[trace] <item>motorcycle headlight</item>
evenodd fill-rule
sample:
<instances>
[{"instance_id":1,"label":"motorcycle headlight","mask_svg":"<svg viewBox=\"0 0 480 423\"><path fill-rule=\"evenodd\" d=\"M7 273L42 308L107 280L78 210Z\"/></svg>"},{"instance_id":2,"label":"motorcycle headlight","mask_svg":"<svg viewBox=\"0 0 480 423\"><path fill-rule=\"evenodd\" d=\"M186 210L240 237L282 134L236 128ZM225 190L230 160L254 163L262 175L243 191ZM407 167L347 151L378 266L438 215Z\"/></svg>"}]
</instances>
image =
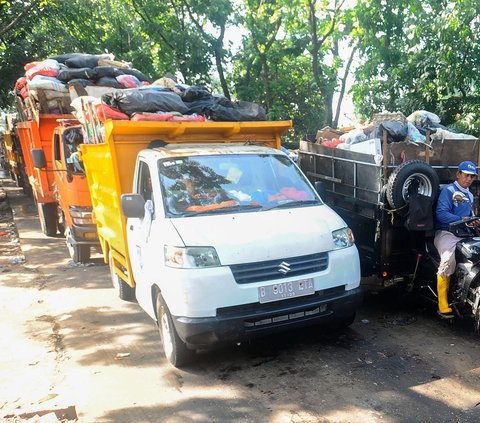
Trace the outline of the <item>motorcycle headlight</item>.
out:
<instances>
[{"instance_id":1,"label":"motorcycle headlight","mask_svg":"<svg viewBox=\"0 0 480 423\"><path fill-rule=\"evenodd\" d=\"M220 261L215 249L212 247L186 247L164 246L165 256L165 263L167 267L184 268L203 268L220 266Z\"/></svg>"},{"instance_id":2,"label":"motorcycle headlight","mask_svg":"<svg viewBox=\"0 0 480 423\"><path fill-rule=\"evenodd\" d=\"M340 249L349 247L353 245L354 243L354 238L353 233L350 228L343 228L332 232L333 242L334 240L335 249Z\"/></svg>"}]
</instances>

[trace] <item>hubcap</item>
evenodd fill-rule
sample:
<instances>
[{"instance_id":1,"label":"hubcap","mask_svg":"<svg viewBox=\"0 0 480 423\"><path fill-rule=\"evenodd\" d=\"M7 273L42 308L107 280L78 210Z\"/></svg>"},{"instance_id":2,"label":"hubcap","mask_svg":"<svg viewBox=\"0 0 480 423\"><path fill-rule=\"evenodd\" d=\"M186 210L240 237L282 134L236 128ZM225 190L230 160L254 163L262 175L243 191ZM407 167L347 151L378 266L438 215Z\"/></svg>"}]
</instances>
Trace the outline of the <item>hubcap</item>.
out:
<instances>
[{"instance_id":1,"label":"hubcap","mask_svg":"<svg viewBox=\"0 0 480 423\"><path fill-rule=\"evenodd\" d=\"M418 194L426 196L431 197L433 192L433 188L430 179L425 175L421 173L415 173L408 177L403 185L402 194L403 199L407 202L409 197L408 193L408 189L411 183L415 180L418 182Z\"/></svg>"}]
</instances>

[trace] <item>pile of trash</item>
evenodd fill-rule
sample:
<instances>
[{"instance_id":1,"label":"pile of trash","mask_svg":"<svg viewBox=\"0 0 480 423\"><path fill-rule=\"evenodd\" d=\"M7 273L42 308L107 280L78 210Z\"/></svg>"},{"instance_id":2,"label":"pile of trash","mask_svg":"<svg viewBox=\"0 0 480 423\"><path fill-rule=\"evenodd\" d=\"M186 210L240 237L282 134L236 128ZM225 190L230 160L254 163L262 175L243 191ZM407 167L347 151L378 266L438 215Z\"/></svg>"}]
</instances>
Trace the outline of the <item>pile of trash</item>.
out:
<instances>
[{"instance_id":1,"label":"pile of trash","mask_svg":"<svg viewBox=\"0 0 480 423\"><path fill-rule=\"evenodd\" d=\"M409 142L419 145L427 143L431 144L434 140L455 139L476 139L476 137L468 134L454 132L442 124L440 118L434 113L423 110L418 110L406 117L401 112L392 113L386 112L375 115L369 124L360 124L352 128L336 129L326 127L318 131L315 138L315 142L324 146L375 155L381 154L381 146L384 134L386 134L388 143L397 142Z\"/></svg>"},{"instance_id":2,"label":"pile of trash","mask_svg":"<svg viewBox=\"0 0 480 423\"><path fill-rule=\"evenodd\" d=\"M28 63L24 66L25 75L17 80L15 86L15 92L22 100L22 104L29 116L36 113L47 114L68 114L74 111L71 105L71 89L75 87L95 87L94 95L99 96L114 89L123 89L142 86L151 84L146 75L132 67L130 63L116 59L113 54L103 54L97 55L77 53L71 53L62 55L49 57L45 60Z\"/></svg>"},{"instance_id":3,"label":"pile of trash","mask_svg":"<svg viewBox=\"0 0 480 423\"><path fill-rule=\"evenodd\" d=\"M251 121L266 120L266 111L256 103L232 101L221 95L213 94L206 88L186 85L177 82L173 75L152 81L147 76L127 62L116 58L113 54L100 54L68 53L25 65L25 75L16 81L15 91L25 119L37 119L39 114L73 114L81 121L86 121L93 111L101 122L107 119L116 119L142 121L203 121L207 119L217 121Z\"/></svg>"}]
</instances>

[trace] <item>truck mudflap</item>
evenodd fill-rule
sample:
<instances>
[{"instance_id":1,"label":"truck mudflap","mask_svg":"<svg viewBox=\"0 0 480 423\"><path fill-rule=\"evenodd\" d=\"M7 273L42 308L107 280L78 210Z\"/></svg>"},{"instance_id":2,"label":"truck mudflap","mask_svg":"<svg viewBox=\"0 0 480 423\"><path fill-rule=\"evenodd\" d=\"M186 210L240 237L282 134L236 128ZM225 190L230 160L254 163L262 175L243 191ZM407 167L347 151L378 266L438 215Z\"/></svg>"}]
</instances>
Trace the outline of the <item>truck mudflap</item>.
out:
<instances>
[{"instance_id":1,"label":"truck mudflap","mask_svg":"<svg viewBox=\"0 0 480 423\"><path fill-rule=\"evenodd\" d=\"M336 327L350 324L357 308L362 303L363 295L360 287L346 291L343 286L324 291L322 296L318 293L307 298L300 298L265 304L256 303L217 309L217 317L193 318L172 316L176 330L180 338L191 348L201 348L220 343L236 341L307 326L319 325Z\"/></svg>"}]
</instances>

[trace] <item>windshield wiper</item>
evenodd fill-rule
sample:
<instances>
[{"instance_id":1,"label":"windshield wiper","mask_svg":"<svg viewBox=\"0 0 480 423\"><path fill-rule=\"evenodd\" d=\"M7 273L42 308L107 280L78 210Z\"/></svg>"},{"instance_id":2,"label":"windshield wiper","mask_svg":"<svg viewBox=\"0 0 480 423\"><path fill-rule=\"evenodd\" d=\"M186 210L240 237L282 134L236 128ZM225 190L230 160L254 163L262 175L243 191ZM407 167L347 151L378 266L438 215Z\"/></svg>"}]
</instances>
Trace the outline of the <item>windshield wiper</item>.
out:
<instances>
[{"instance_id":1,"label":"windshield wiper","mask_svg":"<svg viewBox=\"0 0 480 423\"><path fill-rule=\"evenodd\" d=\"M271 207L264 207L263 210L270 210L280 208L299 207L307 205L318 205L322 204L320 201L316 200L295 200L287 202L278 204L270 206Z\"/></svg>"},{"instance_id":2,"label":"windshield wiper","mask_svg":"<svg viewBox=\"0 0 480 423\"><path fill-rule=\"evenodd\" d=\"M261 209L262 206L258 204L239 204L237 205L220 207L207 210L197 211L188 211L174 216L177 217L186 217L202 215L211 214L231 213L241 211L256 209Z\"/></svg>"}]
</instances>

